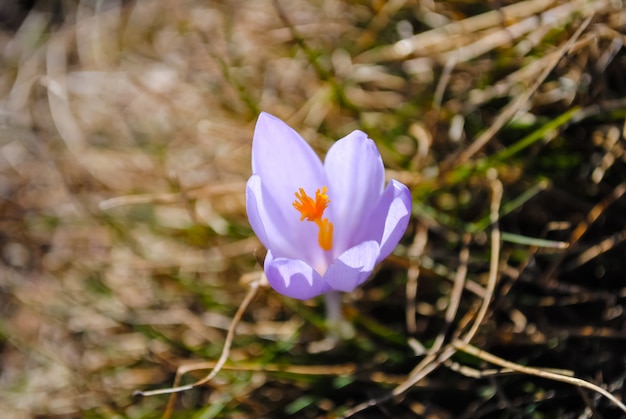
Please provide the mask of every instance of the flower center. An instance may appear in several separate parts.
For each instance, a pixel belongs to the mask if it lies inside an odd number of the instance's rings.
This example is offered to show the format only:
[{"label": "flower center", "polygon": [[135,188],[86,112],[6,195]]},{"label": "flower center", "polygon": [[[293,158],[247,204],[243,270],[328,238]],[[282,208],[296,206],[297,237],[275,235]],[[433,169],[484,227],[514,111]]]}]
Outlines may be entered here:
[{"label": "flower center", "polygon": [[322,249],[327,251],[332,248],[333,224],[326,218],[322,218],[323,214],[329,203],[327,192],[327,187],[324,185],[321,189],[317,189],[315,196],[315,200],[307,195],[303,188],[299,188],[299,192],[295,192],[296,199],[293,203],[294,208],[301,213],[300,221],[306,220],[316,223],[319,229],[318,238],[319,245]]}]

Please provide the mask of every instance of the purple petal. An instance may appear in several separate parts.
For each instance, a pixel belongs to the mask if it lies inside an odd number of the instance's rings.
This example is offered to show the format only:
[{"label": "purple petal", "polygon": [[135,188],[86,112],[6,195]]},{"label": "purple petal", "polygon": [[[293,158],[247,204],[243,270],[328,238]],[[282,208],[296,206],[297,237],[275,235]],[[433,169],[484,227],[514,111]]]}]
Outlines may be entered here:
[{"label": "purple petal", "polygon": [[363,224],[363,230],[359,236],[364,240],[376,240],[380,245],[380,252],[377,262],[379,262],[386,258],[394,250],[407,228],[411,214],[412,203],[410,192],[406,186],[396,180],[391,180],[390,184],[386,188],[380,200],[368,218]]},{"label": "purple petal", "polygon": [[277,212],[275,203],[266,191],[259,176],[253,174],[249,179],[246,186],[246,207],[249,221],[253,230],[266,248],[270,248],[279,253],[283,257],[294,257],[288,253],[293,247],[294,238],[289,236],[290,230],[282,228],[280,216],[275,215]]},{"label": "purple petal", "polygon": [[352,291],[369,277],[377,261],[379,253],[379,246],[377,242],[373,241],[366,241],[355,246],[349,249],[338,257],[330,266],[324,275],[324,279],[333,290],[348,292]]},{"label": "purple petal", "polygon": [[284,212],[284,213],[299,222],[299,213],[291,206],[298,188],[304,188],[309,195],[314,194],[317,189],[327,185],[327,179],[320,159],[299,134],[279,119],[267,113],[261,113],[256,124],[253,140],[252,151],[252,171],[261,177],[264,185]]},{"label": "purple petal", "polygon": [[[257,122],[254,134],[252,149],[252,172],[261,179],[261,187],[254,190],[260,222],[265,227],[268,247],[272,247],[275,233],[282,237],[276,241],[282,241],[289,245],[272,248],[276,257],[299,258],[316,267],[326,264],[326,256],[317,241],[318,228],[312,222],[300,221],[300,214],[292,205],[295,199],[295,193],[302,187],[309,196],[314,196],[316,190],[329,184],[328,183],[321,161],[299,134],[279,119],[267,113],[261,113]],[[272,232],[268,226],[273,225]]]},{"label": "purple petal", "polygon": [[372,206],[379,200],[384,188],[384,169],[382,159],[374,142],[364,133],[360,131],[355,131],[336,142],[330,149],[326,157],[324,165],[329,182],[329,197],[331,201],[329,208],[332,213],[334,225],[334,241],[337,254],[356,244],[355,233],[359,226],[372,210]]},{"label": "purple petal", "polygon": [[[263,198],[260,178],[256,175],[252,175],[249,179],[246,186],[246,208],[249,221],[252,228],[256,235],[266,248],[270,248],[270,242],[265,228],[263,219],[269,218],[265,214],[261,215],[266,205],[263,204]],[[267,227],[271,229],[271,225]]]},{"label": "purple petal", "polygon": [[246,188],[246,205],[248,217],[253,230],[266,248],[271,249],[276,257],[295,259],[302,259],[314,266],[322,268],[326,266],[327,260],[320,248],[317,239],[317,227],[312,223],[301,223],[298,229],[286,227],[283,217],[272,197],[265,188],[261,178],[257,175],[252,175],[248,181]]},{"label": "purple petal", "polygon": [[303,261],[298,259],[278,258],[274,259],[270,250],[268,250],[264,266],[265,273],[269,283],[276,291],[289,297],[303,300],[312,298],[322,294],[330,290],[320,275],[310,266]]}]

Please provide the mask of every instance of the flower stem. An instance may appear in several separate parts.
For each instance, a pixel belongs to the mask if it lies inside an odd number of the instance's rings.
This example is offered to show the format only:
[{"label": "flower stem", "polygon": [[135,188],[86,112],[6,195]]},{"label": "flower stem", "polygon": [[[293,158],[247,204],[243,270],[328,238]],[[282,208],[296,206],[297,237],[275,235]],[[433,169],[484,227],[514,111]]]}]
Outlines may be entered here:
[{"label": "flower stem", "polygon": [[327,338],[335,343],[341,340],[349,339],[354,336],[355,332],[351,323],[343,317],[342,302],[343,293],[336,291],[325,294],[326,304],[326,310]]},{"label": "flower stem", "polygon": [[329,293],[325,294],[326,310],[326,336],[323,340],[310,343],[308,348],[311,353],[318,353],[330,351],[336,348],[341,341],[354,337],[355,331],[351,323],[343,317],[342,302],[343,293],[334,291]]}]

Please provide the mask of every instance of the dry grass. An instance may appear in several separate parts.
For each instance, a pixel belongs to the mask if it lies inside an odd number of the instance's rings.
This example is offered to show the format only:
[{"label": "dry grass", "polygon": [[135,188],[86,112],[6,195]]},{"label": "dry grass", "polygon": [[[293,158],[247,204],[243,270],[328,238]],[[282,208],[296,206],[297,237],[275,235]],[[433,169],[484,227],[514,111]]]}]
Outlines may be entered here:
[{"label": "dry grass", "polygon": [[[210,369],[221,353],[230,322],[261,269],[256,260],[261,248],[245,220],[244,193],[254,121],[260,109],[281,116],[322,152],[336,139],[359,127],[377,141],[390,176],[409,184],[415,200],[415,216],[406,238],[375,276],[349,299],[345,314],[355,323],[357,337],[329,353],[313,354],[308,347],[324,335],[322,301],[296,302],[262,287],[236,329],[228,363],[207,386],[180,395],[173,417],[420,417],[619,417],[619,399],[626,397],[625,340],[626,140],[626,11],[621,1],[413,2],[277,1],[191,1],[65,2],[63,23],[42,12],[31,12],[17,32],[0,33],[0,410],[11,418],[158,417],[165,411],[166,396],[132,398],[133,391],[168,387],[178,366],[204,361]],[[560,380],[573,374],[589,383]]]}]

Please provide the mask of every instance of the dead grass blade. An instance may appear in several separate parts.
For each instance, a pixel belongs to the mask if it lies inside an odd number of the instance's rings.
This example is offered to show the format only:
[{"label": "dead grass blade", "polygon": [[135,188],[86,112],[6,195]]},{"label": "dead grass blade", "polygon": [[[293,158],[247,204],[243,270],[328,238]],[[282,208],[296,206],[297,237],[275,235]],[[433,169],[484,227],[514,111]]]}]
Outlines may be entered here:
[{"label": "dead grass blade", "polygon": [[481,134],[467,147],[457,155],[450,158],[445,161],[441,167],[450,168],[465,162],[473,156],[485,146],[493,137],[519,110],[533,95],[553,70],[562,58],[568,54],[576,41],[591,22],[592,16],[588,16],[577,30],[563,46],[559,48],[558,53],[552,61],[547,65],[539,76],[532,85],[508,104],[497,116],[488,129]]},{"label": "dead grass blade", "polygon": [[163,419],[169,419],[173,411],[177,393],[194,389],[207,383],[213,379],[220,371],[228,359],[233,340],[235,335],[235,331],[245,311],[250,303],[256,295],[263,278],[261,277],[249,284],[250,289],[244,298],[233,318],[227,333],[222,352],[218,360],[209,374],[203,378],[191,384],[183,386],[179,386],[182,376],[191,371],[205,368],[203,363],[200,367],[196,365],[180,367],[177,371],[173,387],[164,389],[145,391],[136,391],[134,395],[143,397],[167,394],[171,395],[163,415]]},{"label": "dead grass blade", "polygon": [[453,343],[454,348],[490,363],[514,371],[521,373],[540,377],[555,381],[563,382],[575,386],[591,390],[600,394],[609,400],[625,413],[626,411],[626,405],[609,392],[601,387],[582,379],[546,370],[520,365],[503,359],[473,346],[466,342],[455,340]]}]

